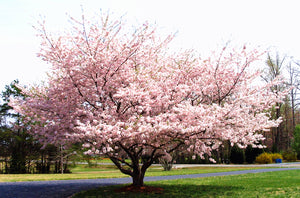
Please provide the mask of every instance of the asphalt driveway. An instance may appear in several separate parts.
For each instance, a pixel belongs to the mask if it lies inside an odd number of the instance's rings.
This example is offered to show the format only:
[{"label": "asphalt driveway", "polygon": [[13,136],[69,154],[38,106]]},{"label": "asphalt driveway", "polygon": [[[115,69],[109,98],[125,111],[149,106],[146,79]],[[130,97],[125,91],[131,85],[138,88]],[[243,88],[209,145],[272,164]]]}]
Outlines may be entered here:
[{"label": "asphalt driveway", "polygon": [[[6,182],[0,183],[0,197],[3,198],[65,198],[69,197],[75,193],[81,191],[99,187],[102,186],[131,183],[131,178],[127,177],[127,178],[96,179],[78,180],[69,180],[47,181],[19,182]],[[237,171],[214,173],[199,174],[185,175],[163,176],[149,177],[145,177],[144,181],[170,180],[177,179],[193,178],[208,177],[219,176],[234,175],[252,173],[256,173],[276,171],[282,171],[287,170],[300,169],[300,168],[270,168],[266,169],[261,169],[249,170]]]}]

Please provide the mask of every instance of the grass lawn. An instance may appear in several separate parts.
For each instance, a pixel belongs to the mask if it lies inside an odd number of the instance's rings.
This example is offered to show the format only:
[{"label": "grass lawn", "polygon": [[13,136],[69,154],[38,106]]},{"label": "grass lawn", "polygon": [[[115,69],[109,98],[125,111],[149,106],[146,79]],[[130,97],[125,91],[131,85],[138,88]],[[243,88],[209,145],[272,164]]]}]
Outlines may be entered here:
[{"label": "grass lawn", "polygon": [[[55,180],[62,180],[83,179],[90,179],[107,178],[128,177],[121,173],[115,166],[109,165],[102,165],[94,168],[90,168],[85,165],[78,165],[70,170],[73,172],[70,174],[0,174],[0,182],[9,182],[28,181],[32,181]],[[145,176],[156,176],[171,175],[192,174],[205,173],[222,172],[240,170],[244,170],[253,169],[253,167],[248,168],[246,167],[199,167],[191,168],[173,169],[170,171],[165,171],[159,166],[157,167],[153,166],[148,169]]]},{"label": "grass lawn", "polygon": [[291,170],[289,171],[285,171],[261,173],[240,175],[215,177],[191,179],[171,180],[151,182],[147,182],[146,185],[157,187],[161,187],[165,190],[160,194],[146,193],[124,193],[126,192],[119,193],[113,191],[121,186],[113,186],[103,187],[78,194],[73,198],[82,198],[119,197],[117,198],[126,197],[140,197],[138,198],[151,197],[171,198],[178,197],[248,197],[283,197],[300,197],[300,170]]}]

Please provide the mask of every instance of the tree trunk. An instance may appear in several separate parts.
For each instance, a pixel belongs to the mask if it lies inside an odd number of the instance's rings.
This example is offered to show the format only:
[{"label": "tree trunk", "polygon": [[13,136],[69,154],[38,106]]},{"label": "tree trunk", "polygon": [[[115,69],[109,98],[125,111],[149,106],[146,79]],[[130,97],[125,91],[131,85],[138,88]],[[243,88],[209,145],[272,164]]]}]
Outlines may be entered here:
[{"label": "tree trunk", "polygon": [[61,168],[61,174],[64,174],[64,169],[63,164],[64,166],[63,161],[63,149],[61,144],[60,149],[60,155],[61,153],[60,159],[61,163],[60,161],[61,165],[60,163],[61,167],[60,170]]},{"label": "tree trunk", "polygon": [[126,161],[126,157],[117,157],[113,155],[109,156],[108,156],[121,172],[132,177],[132,186],[139,187],[145,186],[144,185],[144,178],[146,170],[152,165],[155,159],[157,159],[162,156],[164,156],[158,153],[156,148],[151,151],[148,152],[150,153],[146,158],[142,156],[142,152],[144,149],[138,147],[138,143],[136,148],[133,147],[127,148],[119,142],[118,146],[123,149],[128,156],[131,161],[131,163]]},{"label": "tree trunk", "polygon": [[144,162],[143,165],[139,165],[140,157],[137,157],[139,155],[132,155],[136,157],[136,158],[131,158],[132,160],[132,175],[131,173],[132,179],[132,185],[136,187],[139,187],[144,186],[144,179],[145,173],[148,167],[149,167],[147,162]]},{"label": "tree trunk", "polygon": [[294,131],[296,123],[295,125],[295,102],[294,95],[294,91],[292,88],[291,93],[291,98],[292,108],[291,106],[292,110],[292,125],[293,131]]},{"label": "tree trunk", "polygon": [[[273,150],[271,151],[275,152],[279,152],[281,149],[281,141],[282,131],[282,127],[281,122],[278,127],[275,130],[275,141],[273,145]],[[276,109],[276,113],[275,118],[278,119],[282,116],[281,115],[280,108],[281,110],[281,104],[277,103],[276,105],[278,108]]]},{"label": "tree trunk", "polygon": [[143,171],[139,171],[139,173],[134,173],[132,176],[132,185],[138,187],[144,186],[144,175],[146,174],[141,172]]}]

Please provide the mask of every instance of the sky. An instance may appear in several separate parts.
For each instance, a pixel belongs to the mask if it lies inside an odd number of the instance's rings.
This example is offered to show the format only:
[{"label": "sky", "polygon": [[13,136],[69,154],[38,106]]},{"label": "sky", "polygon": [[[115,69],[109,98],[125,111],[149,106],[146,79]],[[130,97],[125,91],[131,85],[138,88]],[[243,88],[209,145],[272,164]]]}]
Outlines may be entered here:
[{"label": "sky", "polygon": [[68,15],[80,18],[82,7],[87,16],[93,16],[101,10],[110,12],[115,17],[123,17],[128,24],[137,25],[147,21],[151,24],[157,24],[161,33],[172,33],[177,32],[172,44],[173,49],[184,49],[195,48],[199,53],[208,56],[209,52],[216,49],[229,41],[234,45],[239,46],[246,44],[262,48],[275,50],[284,55],[292,56],[300,61],[300,20],[299,3],[295,0],[0,0],[0,63],[1,67],[0,74],[0,90],[4,90],[4,86],[9,84],[17,78],[23,85],[37,84],[46,79],[46,73],[51,67],[39,59],[36,54],[39,50],[39,40],[33,27],[42,16],[52,31],[63,31],[68,20]]}]

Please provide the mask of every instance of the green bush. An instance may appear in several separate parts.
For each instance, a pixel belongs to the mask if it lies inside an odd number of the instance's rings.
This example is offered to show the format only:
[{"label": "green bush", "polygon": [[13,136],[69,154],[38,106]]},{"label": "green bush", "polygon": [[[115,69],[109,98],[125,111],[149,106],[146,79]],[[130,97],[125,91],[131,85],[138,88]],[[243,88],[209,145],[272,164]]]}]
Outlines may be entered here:
[{"label": "green bush", "polygon": [[245,160],[245,156],[244,151],[235,144],[231,149],[230,158],[230,162],[236,164],[243,164]]},{"label": "green bush", "polygon": [[292,151],[288,151],[284,152],[282,156],[283,156],[283,159],[289,162],[296,161],[297,159],[297,153]]},{"label": "green bush", "polygon": [[264,153],[260,154],[260,155],[256,157],[256,162],[260,164],[266,164],[271,163],[273,162],[272,158],[272,154],[268,153]]},{"label": "green bush", "polygon": [[296,125],[294,132],[294,140],[292,141],[292,145],[291,145],[293,149],[297,154],[297,155],[300,160],[300,125],[298,125],[300,124]]},{"label": "green bush", "polygon": [[257,156],[263,152],[263,149],[255,148],[254,148],[250,145],[249,144],[245,150],[245,159],[248,164],[250,164],[254,163]]}]

